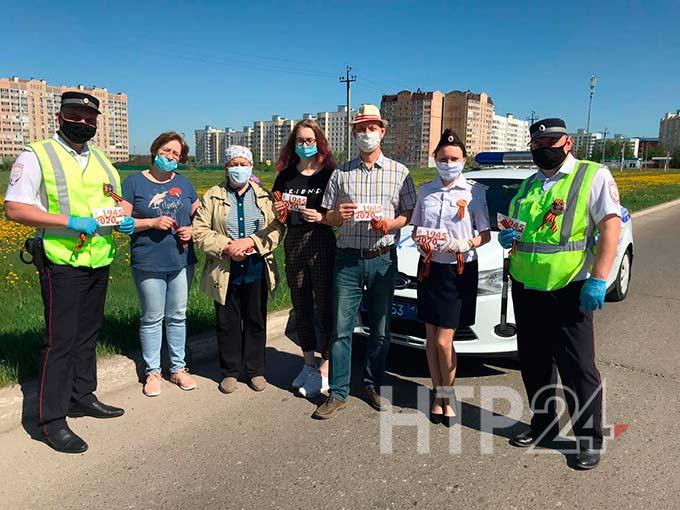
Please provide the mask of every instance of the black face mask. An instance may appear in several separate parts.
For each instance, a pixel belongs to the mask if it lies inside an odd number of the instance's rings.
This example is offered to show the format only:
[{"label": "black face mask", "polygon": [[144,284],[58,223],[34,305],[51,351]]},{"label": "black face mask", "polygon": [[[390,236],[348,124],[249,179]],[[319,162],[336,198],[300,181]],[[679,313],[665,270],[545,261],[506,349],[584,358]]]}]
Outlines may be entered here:
[{"label": "black face mask", "polygon": [[533,160],[540,169],[547,170],[554,170],[561,166],[568,154],[563,151],[566,143],[558,147],[542,147],[531,150]]},{"label": "black face mask", "polygon": [[80,122],[72,122],[62,119],[60,129],[69,140],[78,144],[82,144],[90,140],[95,136],[97,129],[96,127]]}]

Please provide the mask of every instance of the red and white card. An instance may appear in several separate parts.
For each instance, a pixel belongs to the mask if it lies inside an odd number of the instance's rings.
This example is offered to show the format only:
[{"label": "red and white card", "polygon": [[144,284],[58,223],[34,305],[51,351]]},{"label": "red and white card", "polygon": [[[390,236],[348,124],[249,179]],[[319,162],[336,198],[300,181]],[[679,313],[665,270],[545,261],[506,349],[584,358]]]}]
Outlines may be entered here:
[{"label": "red and white card", "polygon": [[306,207],[307,203],[307,196],[296,195],[294,194],[282,193],[282,200],[288,204],[288,211],[295,211],[299,212]]},{"label": "red and white card", "polygon": [[523,233],[527,223],[510,217],[499,212],[497,215],[497,221],[499,230],[504,230],[508,228],[511,228],[518,232]]},{"label": "red and white card", "polygon": [[416,227],[415,240],[418,245],[427,240],[434,251],[441,251],[449,240],[449,235],[447,229],[441,229],[421,227]]},{"label": "red and white card", "polygon": [[112,207],[110,208],[97,208],[93,209],[92,214],[93,218],[96,220],[99,226],[119,226],[123,221],[125,216],[122,207]]},{"label": "red and white card", "polygon": [[354,211],[354,215],[353,218],[355,222],[367,222],[373,219],[383,219],[384,216],[381,204],[371,203],[356,203],[357,207]]}]

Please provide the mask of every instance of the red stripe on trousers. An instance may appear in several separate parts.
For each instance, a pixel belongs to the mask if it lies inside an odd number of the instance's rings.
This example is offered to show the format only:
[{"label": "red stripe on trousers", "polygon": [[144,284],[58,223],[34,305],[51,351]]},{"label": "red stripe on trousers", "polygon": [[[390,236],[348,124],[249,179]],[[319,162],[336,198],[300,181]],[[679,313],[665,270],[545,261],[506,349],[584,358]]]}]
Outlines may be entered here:
[{"label": "red stripe on trousers", "polygon": [[[45,356],[41,379],[39,413],[40,421],[43,422],[43,414],[42,410],[43,406],[44,386],[46,371],[46,367],[49,354],[52,344],[52,311],[53,307],[52,284],[51,275],[49,271],[46,271],[48,277],[49,293],[49,308],[47,329],[48,343],[48,347]],[[45,424],[43,424],[43,431],[47,434],[47,429]]]}]

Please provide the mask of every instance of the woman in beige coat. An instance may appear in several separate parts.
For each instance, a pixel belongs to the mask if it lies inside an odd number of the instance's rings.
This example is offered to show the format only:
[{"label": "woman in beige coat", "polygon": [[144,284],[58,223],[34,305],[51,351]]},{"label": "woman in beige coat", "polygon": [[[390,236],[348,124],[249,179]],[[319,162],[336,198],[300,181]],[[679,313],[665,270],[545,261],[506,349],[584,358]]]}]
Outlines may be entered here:
[{"label": "woman in beige coat", "polygon": [[226,178],[224,182],[211,188],[204,194],[193,221],[193,237],[198,248],[204,251],[206,258],[200,286],[215,302],[217,339],[223,379],[218,387],[225,395],[234,392],[243,363],[250,388],[256,391],[263,391],[267,384],[264,376],[265,358],[267,295],[275,289],[277,282],[275,261],[273,251],[279,243],[284,227],[277,221],[271,194],[251,180],[253,162],[251,150],[241,146],[230,146],[226,152]]}]

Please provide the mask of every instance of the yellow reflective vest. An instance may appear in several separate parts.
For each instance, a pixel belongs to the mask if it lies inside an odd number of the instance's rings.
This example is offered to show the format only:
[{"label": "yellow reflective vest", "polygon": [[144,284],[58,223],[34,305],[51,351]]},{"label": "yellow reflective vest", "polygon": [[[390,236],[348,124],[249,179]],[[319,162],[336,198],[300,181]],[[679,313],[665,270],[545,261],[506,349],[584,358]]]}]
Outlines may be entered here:
[{"label": "yellow reflective vest", "polygon": [[525,180],[510,205],[509,216],[526,223],[525,230],[510,259],[510,274],[528,288],[545,291],[557,290],[566,286],[579,274],[586,260],[587,250],[594,241],[587,238],[590,221],[588,202],[592,183],[599,166],[596,162],[585,161],[577,161],[573,171],[553,185],[548,191],[544,192],[540,180],[534,175]]},{"label": "yellow reflective vest", "polygon": [[[29,144],[30,148],[37,157],[42,170],[42,184],[47,200],[47,209],[49,213],[80,217],[92,217],[92,209],[113,207],[117,204],[113,199],[104,195],[103,184],[111,183],[115,192],[120,194],[120,179],[117,171],[106,157],[103,152],[93,146],[89,146],[90,153],[87,167],[83,170],[79,163],[59,142],[53,139],[48,139]],[[68,229],[44,229],[43,236],[46,256],[54,264],[96,268],[110,265],[115,255],[115,246],[112,234],[112,227],[100,227],[93,236],[88,236],[81,249],[76,251],[76,247],[81,242],[79,233]]]}]

